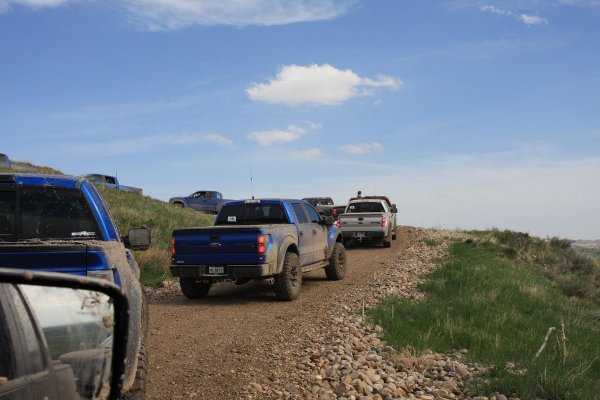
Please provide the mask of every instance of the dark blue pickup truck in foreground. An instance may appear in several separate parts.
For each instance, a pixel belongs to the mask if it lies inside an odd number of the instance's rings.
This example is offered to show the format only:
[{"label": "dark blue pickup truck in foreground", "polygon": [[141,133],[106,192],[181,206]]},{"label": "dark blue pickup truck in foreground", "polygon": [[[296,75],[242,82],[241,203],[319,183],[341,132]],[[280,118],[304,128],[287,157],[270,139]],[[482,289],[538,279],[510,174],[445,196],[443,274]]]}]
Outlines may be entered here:
[{"label": "dark blue pickup truck in foreground", "polygon": [[130,397],[138,396],[144,391],[146,358],[144,344],[147,332],[148,314],[145,292],[139,281],[139,268],[130,250],[146,250],[150,244],[150,231],[146,228],[131,229],[126,236],[120,236],[108,210],[96,189],[89,181],[81,177],[28,174],[0,174],[0,268],[6,268],[65,273],[102,279],[114,283],[123,289],[130,304],[126,368],[123,387]]},{"label": "dark blue pickup truck in foreground", "polygon": [[341,233],[331,217],[323,217],[305,200],[257,199],[227,202],[221,209],[212,227],[178,229],[173,232],[171,267],[172,276],[179,277],[182,293],[189,298],[200,298],[206,296],[214,282],[229,281],[243,283],[252,279],[268,279],[273,282],[276,298],[283,300],[294,300],[299,294],[302,283],[302,273],[324,267],[328,279],[339,280],[344,277],[346,269],[346,255]]}]

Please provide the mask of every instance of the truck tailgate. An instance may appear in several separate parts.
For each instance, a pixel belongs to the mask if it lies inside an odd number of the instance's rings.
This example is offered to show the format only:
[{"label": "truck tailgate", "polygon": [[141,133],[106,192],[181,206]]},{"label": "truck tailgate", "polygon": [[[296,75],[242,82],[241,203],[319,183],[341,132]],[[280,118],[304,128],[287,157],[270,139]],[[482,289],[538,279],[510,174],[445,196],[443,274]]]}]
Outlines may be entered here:
[{"label": "truck tailgate", "polygon": [[265,263],[266,255],[257,253],[257,237],[263,232],[258,226],[230,227],[222,226],[198,228],[180,229],[173,231],[174,245],[174,251],[172,258],[172,265],[255,265]]},{"label": "truck tailgate", "polygon": [[58,242],[56,243],[5,243],[0,246],[0,267],[7,268],[17,268],[56,272],[62,272],[80,275],[86,275],[87,270],[103,269],[107,268],[105,255],[100,248],[81,243],[72,243]]},{"label": "truck tailgate", "polygon": [[372,231],[382,231],[383,227],[381,226],[382,214],[380,213],[347,213],[339,216],[342,231],[349,230]]}]

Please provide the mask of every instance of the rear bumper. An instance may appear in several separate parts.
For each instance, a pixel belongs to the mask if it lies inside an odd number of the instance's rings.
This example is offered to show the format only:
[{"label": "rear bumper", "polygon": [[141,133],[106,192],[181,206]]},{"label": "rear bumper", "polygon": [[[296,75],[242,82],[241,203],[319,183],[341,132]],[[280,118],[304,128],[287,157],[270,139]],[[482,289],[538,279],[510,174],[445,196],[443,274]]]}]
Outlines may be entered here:
[{"label": "rear bumper", "polygon": [[353,239],[362,241],[365,240],[371,240],[378,239],[386,237],[386,232],[382,231],[371,231],[351,230],[345,231],[347,230],[342,230],[343,238],[347,240]]},{"label": "rear bumper", "polygon": [[187,265],[183,266],[179,265],[171,265],[170,268],[171,274],[175,277],[186,277],[200,279],[212,279],[219,280],[226,279],[253,278],[266,277],[272,275],[272,271],[274,270],[270,264],[262,264],[258,265],[211,265],[210,267],[223,267],[223,273],[209,273],[209,265]]}]

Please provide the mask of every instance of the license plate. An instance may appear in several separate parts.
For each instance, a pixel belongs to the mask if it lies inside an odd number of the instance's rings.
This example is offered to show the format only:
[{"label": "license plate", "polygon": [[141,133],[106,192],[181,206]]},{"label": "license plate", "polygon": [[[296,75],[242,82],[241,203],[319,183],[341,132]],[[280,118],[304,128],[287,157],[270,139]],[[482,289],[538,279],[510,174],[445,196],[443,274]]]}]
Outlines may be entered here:
[{"label": "license plate", "polygon": [[211,274],[224,274],[224,267],[220,266],[209,266],[208,269],[208,273]]},{"label": "license plate", "polygon": [[364,237],[366,236],[364,232],[355,232],[354,235],[354,237]]}]

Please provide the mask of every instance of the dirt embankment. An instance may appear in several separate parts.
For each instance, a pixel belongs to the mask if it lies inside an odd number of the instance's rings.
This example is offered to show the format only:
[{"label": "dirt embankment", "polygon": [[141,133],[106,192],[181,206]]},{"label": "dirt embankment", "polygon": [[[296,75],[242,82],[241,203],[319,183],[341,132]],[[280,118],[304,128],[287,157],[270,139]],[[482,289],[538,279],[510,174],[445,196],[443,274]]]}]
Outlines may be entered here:
[{"label": "dirt embankment", "polygon": [[[214,286],[206,299],[195,301],[184,298],[177,285],[170,285],[151,293],[149,345],[150,363],[147,399],[267,399],[271,398],[320,399],[353,398],[396,398],[410,394],[423,399],[454,398],[473,369],[438,355],[431,355],[422,360],[402,358],[378,339],[378,328],[366,325],[360,316],[362,308],[373,306],[379,299],[391,294],[417,298],[421,295],[414,289],[420,277],[436,267],[431,261],[446,251],[444,240],[455,233],[401,227],[391,248],[356,246],[348,249],[348,273],[343,281],[327,281],[323,270],[304,276],[302,292],[298,300],[291,302],[277,302],[268,285],[254,282],[239,286],[228,284]],[[427,247],[424,238],[435,238],[440,245]],[[428,375],[411,369],[430,370]]]}]

